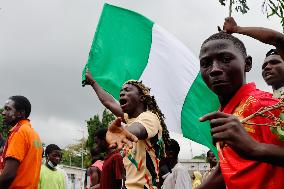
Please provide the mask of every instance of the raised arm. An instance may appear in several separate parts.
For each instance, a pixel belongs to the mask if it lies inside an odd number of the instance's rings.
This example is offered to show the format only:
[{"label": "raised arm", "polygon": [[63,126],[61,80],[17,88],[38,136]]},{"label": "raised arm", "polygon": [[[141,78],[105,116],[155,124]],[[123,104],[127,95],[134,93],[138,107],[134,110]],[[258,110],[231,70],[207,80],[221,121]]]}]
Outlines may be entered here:
[{"label": "raised arm", "polygon": [[100,86],[93,78],[90,72],[88,70],[86,73],[86,80],[88,84],[92,86],[102,104],[108,109],[116,116],[118,117],[122,117],[123,119],[123,112],[121,108],[119,103],[108,93],[103,89]]},{"label": "raised arm", "polygon": [[225,18],[225,21],[222,29],[228,33],[237,33],[249,36],[262,42],[271,45],[275,46],[279,53],[283,60],[284,58],[284,34],[281,33],[271,29],[260,27],[244,27],[238,26],[236,22],[233,17],[229,17]]}]

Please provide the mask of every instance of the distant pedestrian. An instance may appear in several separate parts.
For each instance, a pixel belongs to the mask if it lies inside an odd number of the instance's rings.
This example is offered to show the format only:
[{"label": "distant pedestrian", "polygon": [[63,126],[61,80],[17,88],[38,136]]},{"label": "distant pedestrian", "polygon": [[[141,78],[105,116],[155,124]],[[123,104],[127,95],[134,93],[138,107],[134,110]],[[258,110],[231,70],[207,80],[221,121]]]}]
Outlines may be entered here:
[{"label": "distant pedestrian", "polygon": [[40,189],[65,189],[67,188],[67,184],[65,178],[65,174],[64,174],[62,169],[58,169],[57,166],[60,162],[62,157],[62,153],[60,148],[56,145],[55,144],[51,144],[46,147],[45,152],[46,160],[44,164],[42,165],[40,175],[40,179],[38,187]]},{"label": "distant pedestrian", "polygon": [[192,175],[192,189],[194,189],[198,187],[200,185],[201,185],[202,180],[202,176],[200,172],[198,171],[194,171]]},{"label": "distant pedestrian", "polygon": [[114,149],[108,148],[108,144],[106,141],[106,137],[107,129],[103,128],[96,131],[95,136],[95,143],[98,147],[104,151],[107,151],[106,157],[105,157],[102,169],[100,181],[100,184],[90,188],[93,189],[98,189],[96,188],[105,189],[121,189],[123,181],[124,176],[123,173],[123,169],[124,169],[122,157],[120,153]]},{"label": "distant pedestrian", "polygon": [[216,167],[218,162],[217,163],[217,159],[214,154],[212,150],[209,150],[207,153],[207,161],[210,165],[210,169],[203,174],[203,176],[202,180],[205,180],[212,172]]},{"label": "distant pedestrian", "polygon": [[180,147],[177,141],[173,139],[169,139],[169,144],[170,145],[166,146],[166,164],[164,164],[164,166],[168,166],[168,168],[170,172],[165,174],[164,175],[164,181],[162,187],[162,189],[191,189],[191,181],[187,170],[182,164],[178,162],[178,156],[180,149]]}]

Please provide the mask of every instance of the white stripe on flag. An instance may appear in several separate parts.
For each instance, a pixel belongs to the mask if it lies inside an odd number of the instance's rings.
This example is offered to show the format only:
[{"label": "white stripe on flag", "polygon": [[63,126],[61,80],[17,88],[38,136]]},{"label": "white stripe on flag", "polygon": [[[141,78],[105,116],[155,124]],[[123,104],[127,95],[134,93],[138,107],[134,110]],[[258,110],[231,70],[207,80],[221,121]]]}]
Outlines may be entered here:
[{"label": "white stripe on flag", "polygon": [[169,130],[173,132],[182,133],[181,128],[181,111],[187,94],[199,71],[199,60],[174,36],[162,28],[155,24],[154,24],[152,32],[152,43],[148,63],[140,78],[147,86],[151,87],[152,96],[153,94],[161,110],[166,117],[165,121]]}]

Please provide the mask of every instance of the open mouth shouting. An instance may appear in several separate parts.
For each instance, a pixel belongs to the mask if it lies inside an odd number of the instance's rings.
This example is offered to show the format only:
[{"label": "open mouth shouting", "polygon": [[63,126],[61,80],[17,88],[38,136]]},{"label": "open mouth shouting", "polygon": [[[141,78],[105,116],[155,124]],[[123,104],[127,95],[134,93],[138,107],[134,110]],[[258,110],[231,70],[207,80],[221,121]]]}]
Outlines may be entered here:
[{"label": "open mouth shouting", "polygon": [[124,110],[125,110],[127,106],[127,102],[128,102],[126,98],[120,98],[119,100],[120,106],[124,112]]}]

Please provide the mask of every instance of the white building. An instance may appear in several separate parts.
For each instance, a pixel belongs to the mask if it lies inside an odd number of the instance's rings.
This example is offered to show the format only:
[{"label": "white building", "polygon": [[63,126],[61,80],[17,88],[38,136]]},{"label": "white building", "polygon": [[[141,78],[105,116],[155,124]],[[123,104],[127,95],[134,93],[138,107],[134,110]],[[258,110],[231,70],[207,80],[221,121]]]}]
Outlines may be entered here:
[{"label": "white building", "polygon": [[83,189],[85,176],[86,169],[81,168],[77,167],[64,165],[60,165],[60,166],[66,173],[68,177],[68,185],[69,185],[68,189]]},{"label": "white building", "polygon": [[201,172],[202,176],[204,172],[210,169],[210,164],[205,161],[206,160],[198,159],[189,159],[191,160],[180,159],[179,162],[188,169],[190,175],[194,172],[192,171],[197,171]]}]

